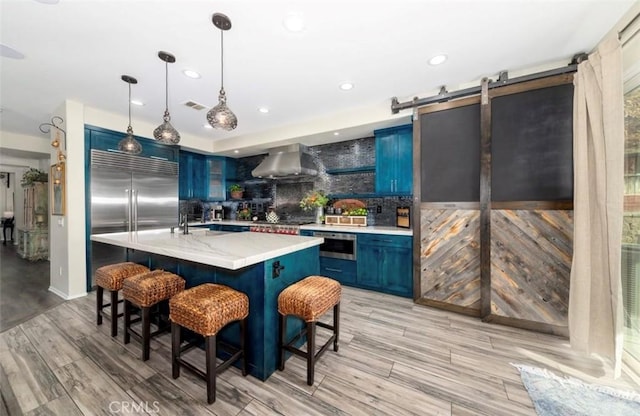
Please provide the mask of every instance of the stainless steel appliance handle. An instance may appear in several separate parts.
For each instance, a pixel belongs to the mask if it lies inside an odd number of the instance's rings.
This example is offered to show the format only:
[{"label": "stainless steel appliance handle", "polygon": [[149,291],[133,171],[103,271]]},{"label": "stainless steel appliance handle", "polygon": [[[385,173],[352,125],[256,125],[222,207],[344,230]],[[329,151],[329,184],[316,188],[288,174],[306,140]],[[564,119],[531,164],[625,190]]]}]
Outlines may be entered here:
[{"label": "stainless steel appliance handle", "polygon": [[127,228],[128,232],[131,232],[131,226],[132,228],[131,221],[131,202],[130,191],[129,189],[125,189],[126,199],[127,199],[126,208],[126,216]]},{"label": "stainless steel appliance handle", "polygon": [[138,194],[137,190],[132,190],[133,208],[133,223],[134,231],[138,232]]}]

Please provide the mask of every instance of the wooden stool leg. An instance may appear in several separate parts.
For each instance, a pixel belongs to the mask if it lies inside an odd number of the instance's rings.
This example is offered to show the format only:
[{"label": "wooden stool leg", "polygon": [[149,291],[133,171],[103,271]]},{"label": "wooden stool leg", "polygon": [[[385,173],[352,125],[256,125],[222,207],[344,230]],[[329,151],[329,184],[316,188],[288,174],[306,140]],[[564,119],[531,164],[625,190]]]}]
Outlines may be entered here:
[{"label": "wooden stool leg", "polygon": [[307,384],[312,386],[314,382],[314,376],[315,354],[315,321],[307,322]]},{"label": "wooden stool leg", "polygon": [[141,307],[142,339],[142,360],[146,362],[149,358],[150,352],[150,324],[151,326],[150,317],[150,307]]},{"label": "wooden stool leg", "polygon": [[286,343],[286,315],[279,314],[279,353],[279,360],[280,358],[279,367],[279,371],[283,371],[285,367],[285,351],[284,346]]},{"label": "wooden stool leg", "polygon": [[240,320],[241,339],[240,342],[240,347],[242,351],[242,375],[245,376],[247,375],[247,364],[248,360],[246,347],[247,349],[247,318]]},{"label": "wooden stool leg", "polygon": [[103,293],[104,289],[100,286],[97,286],[96,299],[97,325],[101,325],[103,320],[102,316],[103,300]]},{"label": "wooden stool leg", "polygon": [[340,302],[339,302],[334,306],[333,315],[333,324],[335,337],[333,345],[335,353],[336,352],[337,352],[339,347],[338,343],[339,339],[339,328],[340,306]]},{"label": "wooden stool leg", "polygon": [[110,290],[111,306],[111,336],[113,337],[117,336],[117,327],[118,305],[118,291]]},{"label": "wooden stool leg", "polygon": [[180,354],[180,348],[181,326],[173,322],[171,324],[172,350],[172,375],[173,379],[177,379],[180,375],[180,365],[178,361]]},{"label": "wooden stool leg", "polygon": [[124,302],[124,344],[128,344],[130,341],[130,335],[129,331],[131,324],[131,309],[132,307],[130,301],[129,301],[125,299]]},{"label": "wooden stool leg", "polygon": [[216,335],[205,337],[206,370],[207,394],[207,399],[209,404],[215,403],[216,397]]}]

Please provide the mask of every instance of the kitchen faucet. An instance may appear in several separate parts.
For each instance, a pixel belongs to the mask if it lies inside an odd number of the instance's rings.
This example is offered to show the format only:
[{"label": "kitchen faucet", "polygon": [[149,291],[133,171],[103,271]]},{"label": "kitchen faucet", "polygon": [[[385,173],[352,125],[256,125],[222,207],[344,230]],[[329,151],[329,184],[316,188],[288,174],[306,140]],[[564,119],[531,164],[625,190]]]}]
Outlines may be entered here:
[{"label": "kitchen faucet", "polygon": [[181,217],[179,226],[180,225],[181,225],[183,230],[183,234],[189,234],[187,215],[188,214],[181,214],[180,217]]}]

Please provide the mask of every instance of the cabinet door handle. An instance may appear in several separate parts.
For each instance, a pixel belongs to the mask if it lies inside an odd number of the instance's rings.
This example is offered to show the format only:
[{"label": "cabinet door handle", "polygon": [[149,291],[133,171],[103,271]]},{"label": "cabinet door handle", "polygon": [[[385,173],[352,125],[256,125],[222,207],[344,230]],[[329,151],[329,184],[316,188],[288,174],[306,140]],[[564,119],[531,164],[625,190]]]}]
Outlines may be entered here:
[{"label": "cabinet door handle", "polygon": [[341,269],[337,269],[328,267],[325,267],[325,270],[335,272],[342,273],[342,270]]}]

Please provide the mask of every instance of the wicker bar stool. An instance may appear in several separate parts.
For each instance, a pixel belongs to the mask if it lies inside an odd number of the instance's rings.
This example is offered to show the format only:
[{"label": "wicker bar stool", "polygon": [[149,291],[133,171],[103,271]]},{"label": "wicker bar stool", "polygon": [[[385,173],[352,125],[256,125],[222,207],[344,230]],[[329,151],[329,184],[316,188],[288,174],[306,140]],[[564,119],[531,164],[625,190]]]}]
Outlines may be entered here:
[{"label": "wicker bar stool", "polygon": [[[247,339],[247,319],[249,312],[249,300],[247,295],[224,285],[205,283],[186,290],[176,295],[169,301],[172,339],[172,375],[174,379],[179,378],[181,365],[190,370],[205,380],[207,384],[207,400],[209,404],[216,401],[216,375],[241,358],[242,375],[247,376],[247,356],[246,351]],[[199,339],[181,346],[181,327],[186,328],[204,337],[205,341],[205,351],[206,369],[203,371],[182,359],[180,354],[189,350],[198,344]],[[229,358],[216,366],[217,333],[223,328],[234,321],[240,321],[240,347],[220,343],[224,350],[230,354]]]},{"label": "wicker bar stool", "polygon": [[[284,370],[285,362],[285,350],[307,359],[307,385],[313,385],[314,379],[314,369],[316,360],[325,352],[332,342],[334,351],[338,351],[340,302],[341,298],[341,286],[339,282],[323,276],[309,276],[283,290],[278,297],[279,327],[279,350],[280,354],[279,371]],[[307,327],[287,343],[286,336],[286,329],[287,315],[293,315],[305,321]],[[316,354],[315,352],[315,341],[316,325],[333,331],[331,336]],[[333,325],[326,324],[317,320],[328,311],[333,306]],[[307,348],[306,352],[294,347],[295,343],[306,334],[307,338]]]},{"label": "wicker bar stool", "polygon": [[[111,337],[117,336],[117,318],[121,316],[118,312],[118,303],[123,301],[118,301],[118,293],[122,288],[124,280],[135,275],[149,272],[148,268],[142,265],[130,262],[125,262],[103,266],[97,269],[95,273],[95,279],[97,287],[96,301],[97,325],[101,325],[103,320],[103,310],[106,306],[111,308]],[[105,289],[110,292],[110,303],[104,304],[103,294]]]},{"label": "wicker bar stool", "polygon": [[[159,323],[157,330],[151,333],[151,308],[161,302],[169,299],[176,294],[184,290],[185,286],[185,280],[181,277],[172,273],[161,270],[155,270],[147,273],[135,276],[125,280],[123,284],[124,310],[125,331],[124,334],[124,343],[128,344],[132,335],[142,343],[142,360],[145,361],[149,359],[150,351],[150,339],[155,336],[168,331],[168,326],[164,327]],[[140,317],[134,320],[131,320],[132,304],[140,308]],[[131,328],[131,324],[139,321],[142,323],[141,333],[138,333]]]}]

